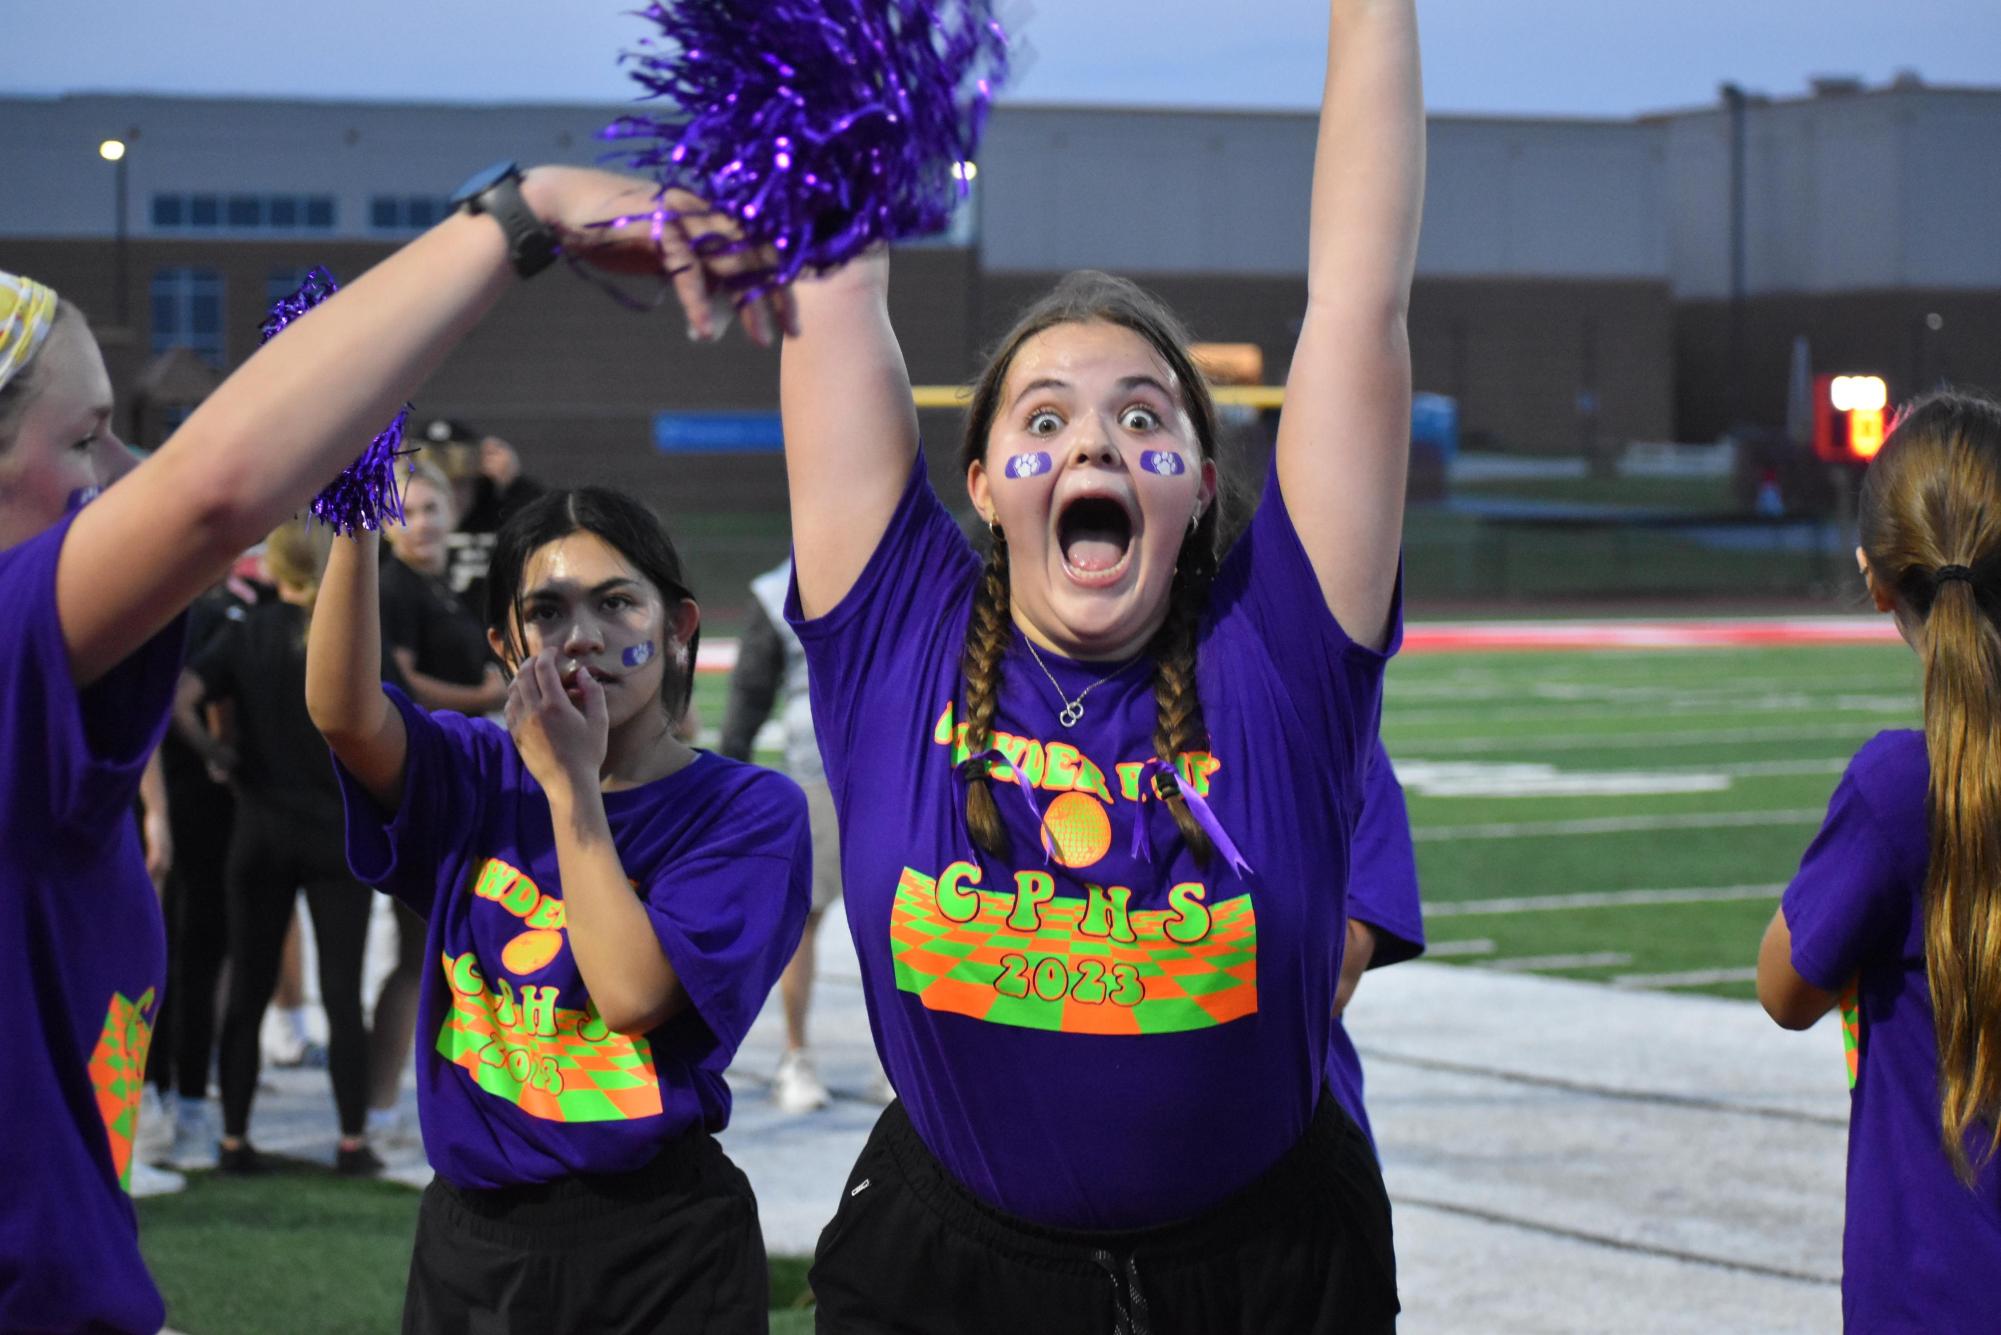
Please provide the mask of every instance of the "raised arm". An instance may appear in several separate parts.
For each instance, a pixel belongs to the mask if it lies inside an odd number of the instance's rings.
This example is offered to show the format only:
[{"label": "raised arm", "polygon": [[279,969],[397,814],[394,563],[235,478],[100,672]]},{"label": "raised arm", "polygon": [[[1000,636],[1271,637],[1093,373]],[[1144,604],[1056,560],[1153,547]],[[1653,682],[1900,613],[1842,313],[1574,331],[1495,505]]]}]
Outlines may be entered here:
[{"label": "raised arm", "polygon": [[1425,135],[1414,0],[1333,0],[1311,208],[1307,307],[1288,377],[1277,442],[1277,465],[1282,494],[1332,613],[1355,640],[1379,647],[1385,640],[1401,537],[1408,451],[1411,374],[1406,319],[1423,194]]},{"label": "raised arm", "polygon": [[321,581],[310,627],[307,652],[306,699],[309,714],[339,761],[386,812],[395,812],[401,804],[409,741],[401,713],[391,705],[381,686],[379,535],[335,539]]},{"label": "raised arm", "polygon": [[796,576],[803,612],[810,617],[830,611],[856,582],[887,527],[907,480],[919,438],[908,372],[888,316],[888,253],[878,252],[819,279],[800,281],[791,291],[798,329],[783,340],[781,397]]},{"label": "raised arm", "polygon": [[[459,213],[420,236],[289,327],[222,384],[159,451],[78,515],[62,549],[57,576],[57,600],[74,679],[87,685],[151,637],[228,568],[239,552],[300,506],[359,451],[474,324],[515,282],[500,229],[487,217]],[[539,168],[529,173],[523,193],[536,214],[565,234],[651,199],[652,186],[610,174],[569,168]],[[598,254],[624,268],[658,260],[643,224],[612,240],[594,239]]]}]

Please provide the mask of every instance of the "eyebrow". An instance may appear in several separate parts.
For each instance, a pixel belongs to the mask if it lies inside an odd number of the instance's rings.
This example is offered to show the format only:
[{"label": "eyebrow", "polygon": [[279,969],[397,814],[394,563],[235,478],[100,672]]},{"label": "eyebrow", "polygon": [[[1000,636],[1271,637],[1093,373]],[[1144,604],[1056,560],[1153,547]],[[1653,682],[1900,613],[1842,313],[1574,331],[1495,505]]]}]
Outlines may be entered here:
[{"label": "eyebrow", "polygon": [[[552,584],[544,585],[527,593],[523,602],[543,600],[560,600],[571,586],[567,584]],[[602,582],[587,591],[591,595],[602,595],[624,587],[639,588],[638,581],[628,577],[615,577]]]},{"label": "eyebrow", "polygon": [[[1123,377],[1116,383],[1120,393],[1127,393],[1137,388],[1150,388],[1172,402],[1174,395],[1157,377],[1147,374]],[[1056,377],[1043,377],[1027,383],[1017,395],[1010,408],[1016,407],[1033,392],[1042,389],[1068,390],[1073,386],[1068,382]]]}]

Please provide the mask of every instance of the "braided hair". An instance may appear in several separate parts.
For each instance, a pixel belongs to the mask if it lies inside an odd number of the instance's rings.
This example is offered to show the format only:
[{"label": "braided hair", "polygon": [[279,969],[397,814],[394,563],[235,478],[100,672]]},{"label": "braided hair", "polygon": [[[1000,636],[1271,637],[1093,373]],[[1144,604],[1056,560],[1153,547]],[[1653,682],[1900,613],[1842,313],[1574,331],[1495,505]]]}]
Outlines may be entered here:
[{"label": "braided hair", "polygon": [[[1088,269],[1070,274],[1025,312],[1004,338],[974,387],[959,454],[962,470],[983,459],[1007,375],[1020,349],[1033,337],[1064,324],[1106,323],[1129,329],[1144,338],[1173,373],[1204,458],[1219,464],[1217,414],[1207,381],[1193,359],[1186,330],[1164,303],[1131,281]],[[1197,634],[1220,552],[1218,505],[1209,505],[1182,542],[1166,618],[1146,649],[1153,659],[1156,720],[1153,741],[1156,758],[1178,773],[1182,755],[1208,750],[1209,741],[1196,682]],[[962,659],[964,744],[975,758],[989,750],[999,695],[1003,654],[1013,635],[1006,536],[996,527],[974,598]],[[966,817],[974,843],[992,855],[1006,856],[1009,844],[986,766],[973,761],[967,769]],[[1207,865],[1212,846],[1173,783],[1158,787],[1183,838],[1200,863]]]}]

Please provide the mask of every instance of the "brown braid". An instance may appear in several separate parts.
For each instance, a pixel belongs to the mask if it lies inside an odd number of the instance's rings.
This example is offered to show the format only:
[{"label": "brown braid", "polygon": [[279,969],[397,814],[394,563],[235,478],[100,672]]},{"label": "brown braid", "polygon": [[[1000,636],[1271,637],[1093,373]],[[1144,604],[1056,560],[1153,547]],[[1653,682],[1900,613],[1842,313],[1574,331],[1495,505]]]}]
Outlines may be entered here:
[{"label": "brown braid", "polygon": [[[995,527],[989,554],[975,595],[962,660],[965,689],[964,713],[965,743],[971,756],[979,756],[991,747],[992,725],[998,704],[1002,656],[1013,635],[1007,552],[1004,534]],[[996,857],[1006,857],[1010,844],[992,788],[992,780],[983,766],[975,765],[967,770],[966,818],[973,840],[978,846]]]},{"label": "brown braid", "polygon": [[[1156,756],[1179,776],[1178,759],[1186,753],[1207,751],[1209,740],[1198,693],[1196,675],[1197,631],[1215,569],[1215,519],[1211,512],[1184,543],[1170,595],[1168,615],[1148,648],[1155,660],[1154,685],[1156,720],[1153,742]],[[1184,840],[1199,865],[1206,868],[1214,848],[1176,787],[1166,804]]]}]

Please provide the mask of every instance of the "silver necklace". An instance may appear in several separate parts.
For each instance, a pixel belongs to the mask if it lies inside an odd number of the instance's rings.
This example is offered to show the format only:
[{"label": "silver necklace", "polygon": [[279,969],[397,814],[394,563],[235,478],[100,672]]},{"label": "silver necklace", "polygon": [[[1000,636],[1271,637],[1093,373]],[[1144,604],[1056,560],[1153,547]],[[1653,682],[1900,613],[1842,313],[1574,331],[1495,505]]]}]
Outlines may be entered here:
[{"label": "silver necklace", "polygon": [[1083,701],[1088,694],[1123,670],[1127,664],[1121,664],[1088,685],[1073,699],[1066,696],[1061,686],[1040,656],[1032,639],[1024,633],[1022,637],[1035,661],[1045,674],[1063,706],[1059,713],[1059,720],[1065,729],[1075,726],[1085,715]]}]

